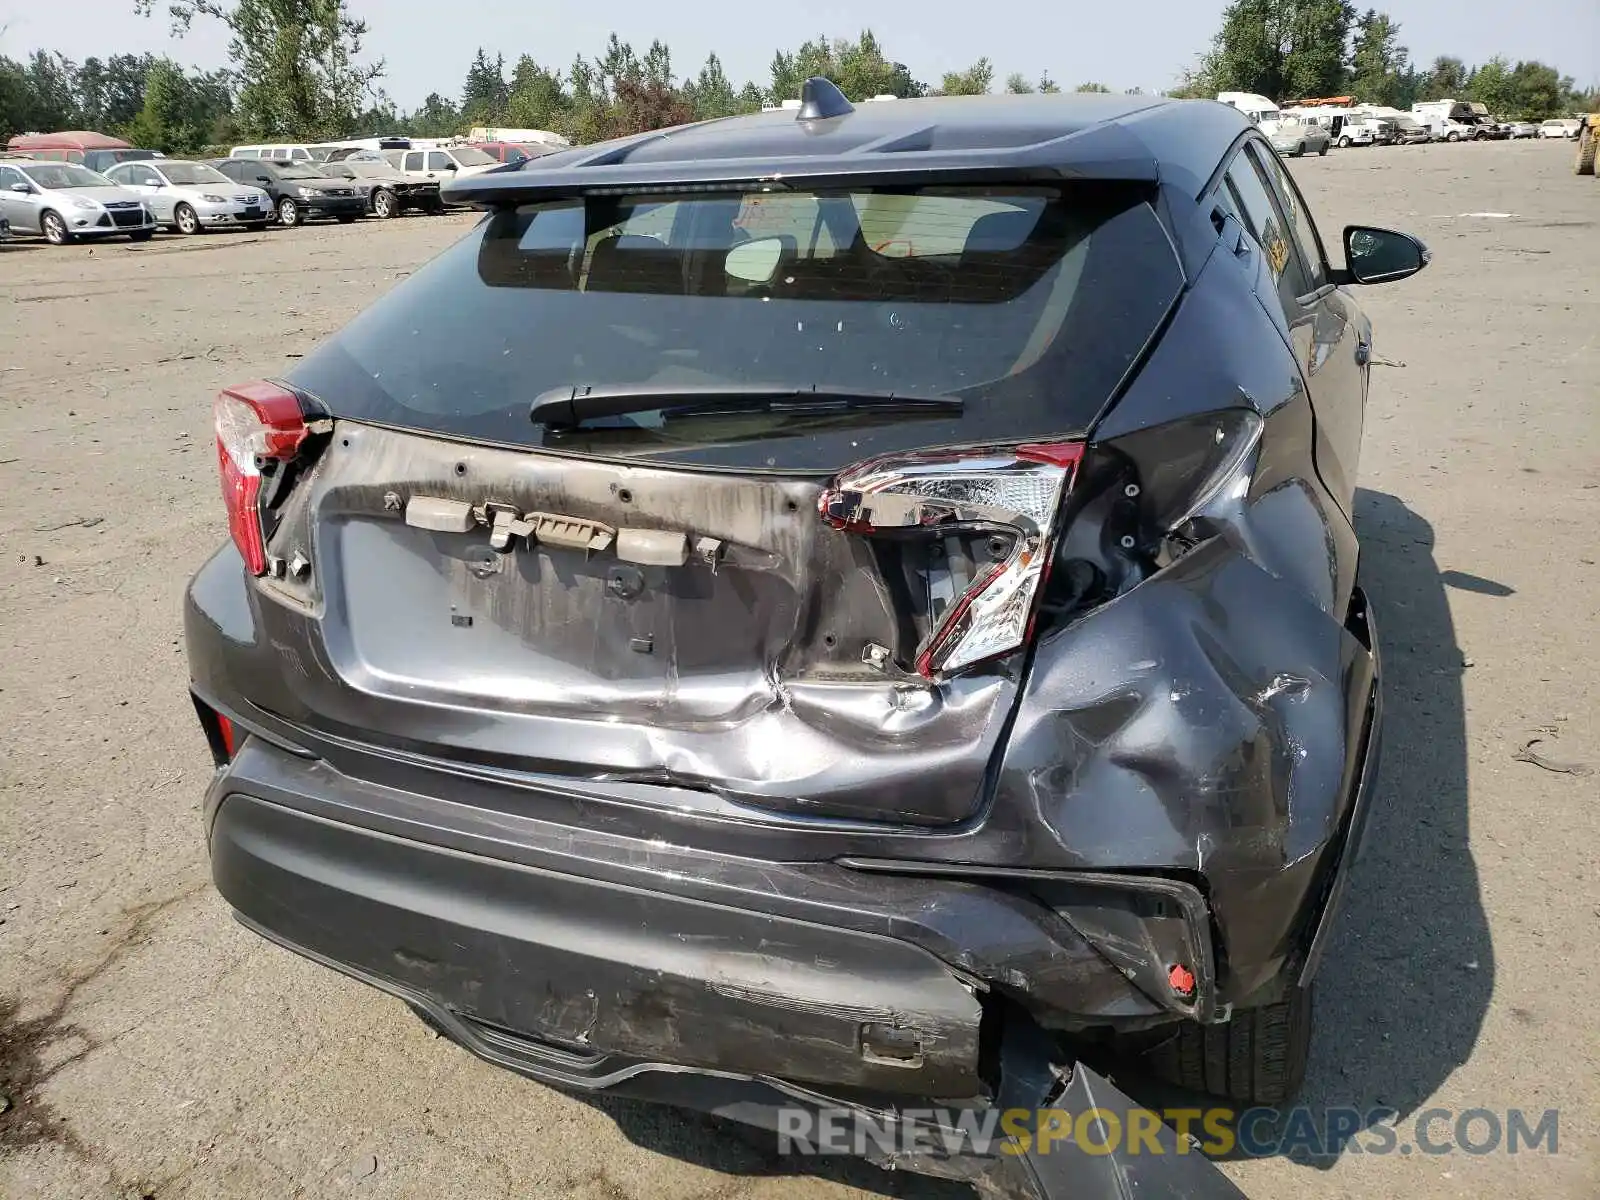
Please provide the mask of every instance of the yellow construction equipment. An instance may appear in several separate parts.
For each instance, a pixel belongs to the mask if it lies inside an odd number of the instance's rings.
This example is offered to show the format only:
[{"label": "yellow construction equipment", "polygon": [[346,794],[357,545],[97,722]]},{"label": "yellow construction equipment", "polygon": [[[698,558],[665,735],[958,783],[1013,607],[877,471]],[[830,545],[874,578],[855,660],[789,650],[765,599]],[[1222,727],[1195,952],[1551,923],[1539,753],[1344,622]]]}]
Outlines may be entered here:
[{"label": "yellow construction equipment", "polygon": [[1582,176],[1592,176],[1596,174],[1597,146],[1600,146],[1600,113],[1592,113],[1579,118],[1581,122],[1578,139],[1574,168],[1575,174]]}]

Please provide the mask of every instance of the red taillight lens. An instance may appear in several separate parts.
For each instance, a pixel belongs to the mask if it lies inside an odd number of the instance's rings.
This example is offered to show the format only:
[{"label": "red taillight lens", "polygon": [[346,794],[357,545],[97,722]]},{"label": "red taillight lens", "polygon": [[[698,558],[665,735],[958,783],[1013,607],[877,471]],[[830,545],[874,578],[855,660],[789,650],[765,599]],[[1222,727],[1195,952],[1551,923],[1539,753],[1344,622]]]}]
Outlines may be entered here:
[{"label": "red taillight lens", "polygon": [[258,381],[230,388],[219,393],[213,405],[222,494],[227,511],[230,534],[249,570],[256,575],[265,574],[267,567],[259,504],[263,462],[290,462],[308,434],[298,397],[279,385]]},{"label": "red taillight lens", "polygon": [[1002,558],[976,575],[943,608],[932,631],[916,652],[916,669],[929,679],[1017,650],[1027,641],[1055,535],[1062,501],[1070,489],[1084,449],[1081,443],[1037,443],[879,458],[843,471],[818,500],[821,519],[839,530],[867,535],[921,533],[938,536],[961,529],[1004,530],[1011,540]]},{"label": "red taillight lens", "polygon": [[237,738],[235,730],[230,719],[218,712],[216,718],[219,737],[226,755],[230,761],[235,755],[237,750]]}]

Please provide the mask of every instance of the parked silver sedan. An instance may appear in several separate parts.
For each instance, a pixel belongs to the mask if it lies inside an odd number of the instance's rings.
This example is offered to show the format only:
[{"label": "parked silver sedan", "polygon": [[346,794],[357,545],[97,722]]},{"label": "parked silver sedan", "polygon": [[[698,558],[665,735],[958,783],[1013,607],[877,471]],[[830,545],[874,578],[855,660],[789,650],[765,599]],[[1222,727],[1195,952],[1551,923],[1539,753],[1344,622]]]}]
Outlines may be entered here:
[{"label": "parked silver sedan", "polygon": [[265,190],[235,182],[211,166],[191,161],[163,159],[122,163],[105,171],[107,178],[142,195],[159,223],[185,234],[196,234],[213,227],[242,225],[261,230],[276,216],[273,205]]},{"label": "parked silver sedan", "polygon": [[1331,137],[1328,130],[1320,125],[1293,119],[1283,119],[1269,138],[1274,149],[1284,156],[1301,157],[1310,152],[1326,156],[1331,144]]},{"label": "parked silver sedan", "polygon": [[14,159],[0,163],[0,215],[8,219],[13,233],[41,235],[53,245],[63,245],[78,239],[125,234],[135,241],[149,240],[157,229],[155,219],[138,194],[117,186],[103,176],[73,163]]}]

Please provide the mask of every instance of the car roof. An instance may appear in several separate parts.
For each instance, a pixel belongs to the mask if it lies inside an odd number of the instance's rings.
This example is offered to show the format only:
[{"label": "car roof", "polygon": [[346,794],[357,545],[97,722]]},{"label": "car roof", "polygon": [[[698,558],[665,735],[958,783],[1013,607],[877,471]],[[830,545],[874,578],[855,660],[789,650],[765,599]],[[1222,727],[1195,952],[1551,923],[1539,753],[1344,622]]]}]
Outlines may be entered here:
[{"label": "car roof", "polygon": [[1117,179],[1193,183],[1197,192],[1233,141],[1252,128],[1243,113],[1214,101],[1180,101],[1154,95],[1032,94],[926,98],[860,103],[835,116],[807,117],[805,110],[782,109],[671,128],[540,156],[522,164],[447,183],[450,196],[491,203],[527,192],[585,192],[594,188],[747,180],[880,178],[959,173],[1052,179]]}]

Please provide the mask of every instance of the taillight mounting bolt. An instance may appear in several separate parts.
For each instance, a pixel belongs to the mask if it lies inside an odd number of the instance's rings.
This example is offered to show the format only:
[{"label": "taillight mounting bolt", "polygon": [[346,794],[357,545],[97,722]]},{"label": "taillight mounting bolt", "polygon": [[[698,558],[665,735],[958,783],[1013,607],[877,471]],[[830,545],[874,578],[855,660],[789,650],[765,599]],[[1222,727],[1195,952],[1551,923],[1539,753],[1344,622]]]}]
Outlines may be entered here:
[{"label": "taillight mounting bolt", "polygon": [[1141,493],[1141,487],[1136,483],[1128,483],[1124,489],[1124,495],[1130,499],[1138,497]]}]

